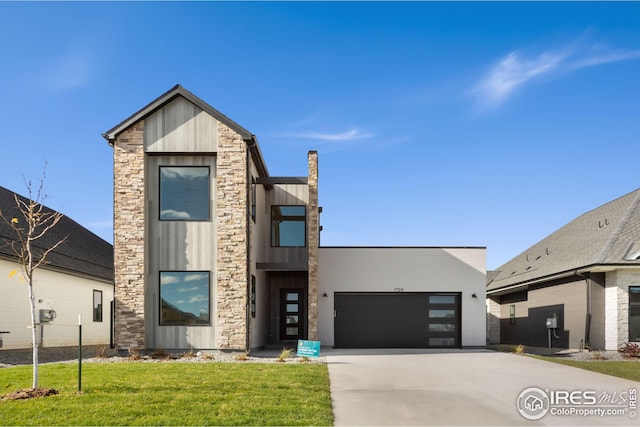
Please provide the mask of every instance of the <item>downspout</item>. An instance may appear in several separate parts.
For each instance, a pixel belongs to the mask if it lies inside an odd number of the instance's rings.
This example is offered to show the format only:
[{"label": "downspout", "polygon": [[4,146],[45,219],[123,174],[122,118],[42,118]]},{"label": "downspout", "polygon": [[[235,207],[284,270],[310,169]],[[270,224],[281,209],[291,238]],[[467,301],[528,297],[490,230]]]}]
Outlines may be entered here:
[{"label": "downspout", "polygon": [[590,272],[582,273],[578,273],[576,269],[576,274],[581,277],[585,277],[586,303],[585,328],[584,333],[583,345],[584,349],[590,349],[590,332],[592,312],[592,281],[590,277]]}]

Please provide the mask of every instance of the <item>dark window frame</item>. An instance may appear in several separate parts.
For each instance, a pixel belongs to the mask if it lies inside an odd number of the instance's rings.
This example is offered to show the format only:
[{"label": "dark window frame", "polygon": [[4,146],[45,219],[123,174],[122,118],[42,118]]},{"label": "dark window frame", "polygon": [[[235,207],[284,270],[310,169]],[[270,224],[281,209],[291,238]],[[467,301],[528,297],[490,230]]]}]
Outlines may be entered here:
[{"label": "dark window frame", "polygon": [[[270,211],[271,217],[270,222],[271,226],[270,237],[271,247],[276,248],[302,248],[307,247],[308,242],[307,241],[307,205],[271,205]],[[274,208],[280,208],[283,207],[292,207],[301,208],[304,210],[304,214],[300,216],[296,216],[284,217],[282,218],[288,218],[288,221],[304,222],[304,243],[301,245],[282,245],[279,241],[274,234]],[[302,218],[302,220],[298,219],[293,218]]]},{"label": "dark window frame", "polygon": [[[208,165],[158,165],[158,220],[164,222],[168,221],[189,222],[207,222],[211,221],[211,197],[212,193],[211,176],[211,167]],[[190,168],[198,168],[207,170],[207,214],[206,218],[195,218],[197,219],[190,218],[186,219],[174,218],[162,218],[162,170],[166,168],[179,168],[183,169]]]},{"label": "dark window frame", "polygon": [[250,305],[251,317],[254,318],[256,317],[256,276],[252,274],[251,276],[250,293]]},{"label": "dark window frame", "polygon": [[[161,270],[158,274],[158,301],[159,307],[158,326],[178,326],[201,327],[210,327],[212,323],[211,314],[212,314],[211,303],[212,292],[211,287],[211,272],[207,270]],[[195,323],[163,321],[163,303],[162,280],[163,273],[167,273],[174,274],[178,273],[191,274],[207,274],[207,311],[208,319],[206,323]]]},{"label": "dark window frame", "polygon": [[[93,309],[93,322],[103,322],[103,306],[104,308],[103,299],[103,291],[94,289],[92,294],[93,298],[93,303],[92,301]],[[99,303],[96,308],[96,295],[99,295]]]},{"label": "dark window frame", "polygon": [[628,341],[633,342],[638,342],[640,339],[640,327],[632,335],[632,326],[631,319],[632,311],[637,312],[636,314],[640,317],[640,301],[632,301],[632,289],[635,289],[640,295],[640,286],[629,286],[628,291]]},{"label": "dark window frame", "polygon": [[510,310],[509,315],[509,324],[511,325],[515,325],[516,323],[516,305],[514,304],[510,304],[509,309]]},{"label": "dark window frame", "polygon": [[255,179],[252,175],[251,180],[251,195],[250,193],[251,201],[250,207],[251,211],[250,213],[253,223],[255,224],[256,222],[257,208],[257,200],[256,202],[257,194],[257,184]]}]

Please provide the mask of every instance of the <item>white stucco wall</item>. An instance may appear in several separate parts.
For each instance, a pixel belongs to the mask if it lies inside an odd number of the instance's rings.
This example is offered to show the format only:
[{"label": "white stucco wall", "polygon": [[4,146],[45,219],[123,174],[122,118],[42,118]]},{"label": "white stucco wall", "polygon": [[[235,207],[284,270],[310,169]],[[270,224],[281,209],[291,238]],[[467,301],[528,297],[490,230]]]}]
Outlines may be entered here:
[{"label": "white stucco wall", "polygon": [[[334,292],[393,292],[400,288],[405,292],[461,292],[461,343],[463,347],[486,346],[486,308],[485,304],[486,272],[486,248],[438,248],[398,247],[394,248],[320,247],[319,253],[319,337],[322,345],[334,346]],[[475,293],[477,298],[471,296]]]},{"label": "white stucco wall", "polygon": [[[34,291],[36,301],[40,299],[50,302],[57,315],[53,322],[44,325],[42,347],[78,346],[78,316],[82,314],[83,334],[83,345],[108,345],[110,341],[110,325],[111,313],[110,304],[113,299],[113,285],[99,281],[40,268],[34,274]],[[4,349],[31,348],[30,311],[27,285],[19,279],[19,273],[11,278],[8,277],[10,272],[19,266],[15,263],[0,259],[0,330],[11,332],[2,336]],[[93,322],[93,290],[102,290],[103,318],[102,322]]]}]

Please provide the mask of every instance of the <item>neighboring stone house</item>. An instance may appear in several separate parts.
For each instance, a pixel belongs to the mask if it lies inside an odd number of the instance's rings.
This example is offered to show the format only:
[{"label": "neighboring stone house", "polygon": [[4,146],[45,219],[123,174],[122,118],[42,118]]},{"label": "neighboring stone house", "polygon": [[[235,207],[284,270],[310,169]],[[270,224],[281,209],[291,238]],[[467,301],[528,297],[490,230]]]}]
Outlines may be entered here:
[{"label": "neighboring stone house", "polygon": [[582,348],[616,350],[626,342],[640,342],[640,190],[637,190],[582,215],[506,263],[488,275],[487,295],[488,313],[488,336],[490,342],[544,346],[564,348]]},{"label": "neighboring stone house", "polygon": [[[36,297],[37,316],[47,316],[38,328],[39,345],[43,347],[78,346],[78,315],[83,317],[83,345],[110,345],[112,341],[113,261],[113,248],[110,244],[64,215],[56,226],[34,244],[35,249],[47,248],[66,237],[66,241],[49,254],[47,263],[34,272],[34,293]],[[32,347],[30,307],[27,285],[20,278],[20,273],[9,277],[10,272],[21,269],[10,246],[16,239],[15,231],[0,219],[0,331],[9,332],[1,335],[3,349],[24,349]],[[0,186],[0,210],[7,219],[16,218],[20,221],[22,217],[17,208],[14,192]],[[18,196],[20,201],[28,201],[24,197]],[[44,211],[52,211],[44,205]]]},{"label": "neighboring stone house", "polygon": [[[485,248],[319,248],[318,155],[314,150],[307,153],[308,177],[274,177],[269,174],[255,136],[178,84],[103,135],[114,150],[114,236],[116,301],[115,314],[115,341],[120,351],[150,349],[248,350],[260,347],[289,345],[300,339],[320,340],[323,345],[445,347],[480,346],[485,345],[484,310],[485,286]],[[387,322],[394,331],[382,342],[366,326],[371,319],[385,316],[380,307],[391,307]],[[360,322],[341,322],[343,313],[355,316]],[[411,318],[392,316],[396,313],[413,313]],[[369,338],[352,342],[353,333]],[[354,261],[340,268],[346,258]],[[348,268],[359,264],[359,271]]]}]

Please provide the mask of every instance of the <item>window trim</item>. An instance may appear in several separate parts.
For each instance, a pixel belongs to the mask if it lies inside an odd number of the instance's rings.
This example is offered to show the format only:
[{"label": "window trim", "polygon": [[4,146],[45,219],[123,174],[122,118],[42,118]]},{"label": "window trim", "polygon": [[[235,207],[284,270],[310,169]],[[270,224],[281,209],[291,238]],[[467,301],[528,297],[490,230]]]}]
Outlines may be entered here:
[{"label": "window trim", "polygon": [[[270,207],[270,243],[272,248],[303,248],[307,247],[307,226],[308,228],[307,219],[307,205],[276,204],[272,204]],[[304,222],[304,241],[303,245],[288,245],[284,246],[280,244],[274,244],[274,217],[273,215],[275,207],[299,207],[304,209],[304,215],[299,218],[303,218],[303,221],[296,221],[299,222]]]},{"label": "window trim", "polygon": [[[159,312],[158,321],[158,325],[161,326],[203,327],[210,327],[212,324],[212,310],[211,305],[212,301],[211,278],[211,271],[207,270],[160,270],[158,273],[158,314]],[[207,294],[208,302],[208,322],[206,323],[164,323],[162,319],[162,276],[163,273],[174,273],[197,274],[202,274],[206,273],[208,278]]]},{"label": "window trim", "polygon": [[[212,190],[211,179],[211,167],[208,165],[166,165],[162,164],[158,166],[158,220],[162,222],[176,221],[177,222],[210,222],[212,214],[211,203]],[[166,219],[162,218],[162,168],[207,168],[207,218],[189,219],[170,218]]]},{"label": "window trim", "polygon": [[[637,342],[637,337],[631,337],[631,310],[632,308],[636,309],[640,311],[640,302],[632,302],[631,297],[632,289],[638,289],[640,292],[640,285],[633,285],[628,287],[628,317],[627,321],[628,325],[628,342]],[[638,331],[637,335],[640,336],[640,331]]]},{"label": "window trim", "polygon": [[[94,289],[92,295],[93,299],[92,304],[92,314],[93,322],[103,322],[104,303],[103,296],[103,291]],[[98,307],[96,307],[96,295],[99,295],[99,301]],[[96,313],[96,309],[98,310]]]}]

